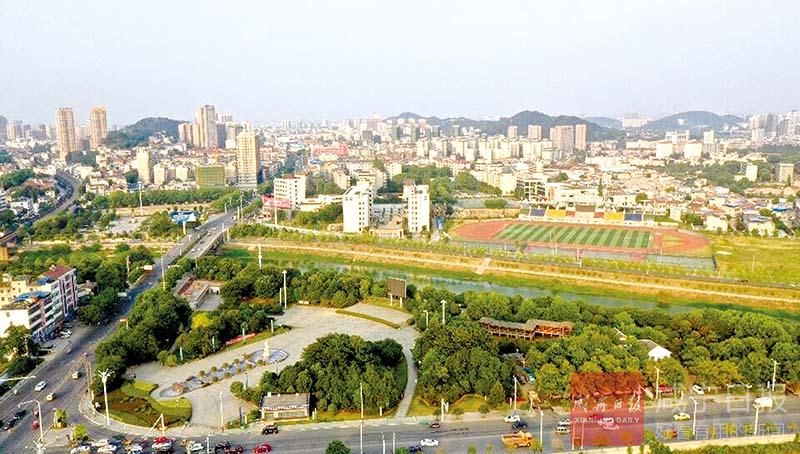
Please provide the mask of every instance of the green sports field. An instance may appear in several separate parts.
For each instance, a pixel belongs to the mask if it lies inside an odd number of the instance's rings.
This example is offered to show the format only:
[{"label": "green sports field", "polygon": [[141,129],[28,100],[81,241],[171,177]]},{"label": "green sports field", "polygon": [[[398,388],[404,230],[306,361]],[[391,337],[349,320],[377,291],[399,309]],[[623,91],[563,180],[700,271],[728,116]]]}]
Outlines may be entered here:
[{"label": "green sports field", "polygon": [[618,228],[603,228],[591,226],[563,225],[553,225],[514,223],[499,232],[494,238],[505,241],[539,243],[556,243],[564,245],[571,245],[592,246],[617,249],[648,249],[651,244],[651,232],[646,230]]}]

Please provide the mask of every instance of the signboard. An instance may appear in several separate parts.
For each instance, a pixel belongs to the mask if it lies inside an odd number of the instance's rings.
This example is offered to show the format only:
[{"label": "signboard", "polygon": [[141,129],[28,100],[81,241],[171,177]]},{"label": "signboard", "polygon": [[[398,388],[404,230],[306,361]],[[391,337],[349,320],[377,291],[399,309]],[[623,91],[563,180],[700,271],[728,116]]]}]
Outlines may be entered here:
[{"label": "signboard", "polygon": [[572,445],[576,448],[582,449],[586,447],[637,446],[643,444],[644,422],[643,379],[640,372],[581,372],[570,375],[570,412]]},{"label": "signboard", "polygon": [[292,209],[292,204],[290,200],[276,199],[273,197],[265,195],[262,195],[262,204],[263,208],[276,209]]},{"label": "signboard", "polygon": [[394,278],[387,278],[387,286],[391,297],[402,298],[406,298],[406,284],[405,280]]},{"label": "signboard", "polygon": [[195,211],[189,210],[176,210],[171,213],[172,222],[176,224],[196,222],[197,220],[197,215]]}]

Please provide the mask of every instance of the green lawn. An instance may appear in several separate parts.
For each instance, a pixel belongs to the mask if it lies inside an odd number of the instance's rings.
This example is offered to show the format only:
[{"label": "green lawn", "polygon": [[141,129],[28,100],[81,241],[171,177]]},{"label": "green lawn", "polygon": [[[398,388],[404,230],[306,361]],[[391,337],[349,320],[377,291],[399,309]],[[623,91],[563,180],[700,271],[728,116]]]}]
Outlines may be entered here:
[{"label": "green lawn", "polygon": [[157,401],[149,395],[158,386],[150,383],[139,381],[125,383],[121,388],[108,393],[109,407],[109,413],[116,419],[129,424],[145,427],[152,427],[160,416],[164,414],[164,425],[169,426],[175,426],[183,424],[191,419],[192,407],[188,400],[184,398],[162,401]]},{"label": "green lawn", "polygon": [[800,285],[800,241],[793,239],[763,238],[728,235],[710,235],[715,259],[722,276],[749,280],[755,282],[771,282],[785,284]]},{"label": "green lawn", "polygon": [[565,245],[572,245],[595,246],[614,248],[641,249],[646,249],[650,247],[651,239],[651,233],[645,230],[618,228],[603,228],[592,226],[576,226],[529,224],[516,223],[507,227],[496,235],[496,239],[511,241],[548,243],[552,242]]}]

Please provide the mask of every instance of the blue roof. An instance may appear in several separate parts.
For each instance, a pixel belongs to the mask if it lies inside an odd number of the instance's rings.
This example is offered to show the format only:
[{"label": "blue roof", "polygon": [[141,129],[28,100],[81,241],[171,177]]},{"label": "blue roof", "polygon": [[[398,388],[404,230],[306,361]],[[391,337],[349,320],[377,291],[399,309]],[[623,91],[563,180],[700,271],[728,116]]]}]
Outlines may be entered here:
[{"label": "blue roof", "polygon": [[31,291],[33,292],[24,293],[17,296],[16,296],[14,300],[15,302],[22,301],[26,300],[32,297],[41,298],[43,298],[49,296],[50,294],[49,292],[39,291]]}]

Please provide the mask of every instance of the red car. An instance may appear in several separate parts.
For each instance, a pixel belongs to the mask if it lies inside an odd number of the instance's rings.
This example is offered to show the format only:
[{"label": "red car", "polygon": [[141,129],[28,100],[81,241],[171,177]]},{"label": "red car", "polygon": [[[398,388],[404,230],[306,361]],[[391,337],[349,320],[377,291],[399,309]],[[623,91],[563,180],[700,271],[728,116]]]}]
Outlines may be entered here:
[{"label": "red car", "polygon": [[271,445],[265,443],[261,445],[254,448],[253,449],[253,454],[260,454],[269,453],[273,450],[272,449]]}]

